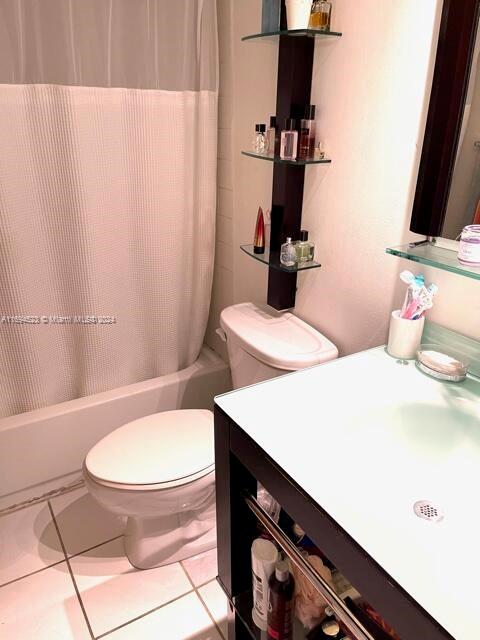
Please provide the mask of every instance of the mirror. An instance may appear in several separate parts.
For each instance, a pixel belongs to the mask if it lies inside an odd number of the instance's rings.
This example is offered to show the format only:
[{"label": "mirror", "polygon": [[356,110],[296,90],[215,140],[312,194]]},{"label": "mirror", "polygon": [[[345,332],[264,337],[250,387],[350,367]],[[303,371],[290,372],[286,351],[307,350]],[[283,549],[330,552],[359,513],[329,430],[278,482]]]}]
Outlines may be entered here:
[{"label": "mirror", "polygon": [[451,239],[456,239],[466,224],[480,223],[480,65],[479,0],[444,0],[429,108],[410,229],[415,232],[428,236],[440,236]]},{"label": "mirror", "polygon": [[459,236],[464,226],[471,224],[480,224],[480,69],[479,64],[480,42],[480,34],[477,28],[477,33],[471,65],[458,141],[444,221],[440,235],[446,238],[455,239]]}]

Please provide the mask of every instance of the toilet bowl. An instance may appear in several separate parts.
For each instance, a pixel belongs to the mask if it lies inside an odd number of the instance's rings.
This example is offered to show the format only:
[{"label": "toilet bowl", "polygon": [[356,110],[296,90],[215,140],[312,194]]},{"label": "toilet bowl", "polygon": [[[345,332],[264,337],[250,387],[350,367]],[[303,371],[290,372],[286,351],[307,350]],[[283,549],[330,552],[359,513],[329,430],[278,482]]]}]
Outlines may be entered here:
[{"label": "toilet bowl", "polygon": [[127,517],[124,541],[126,555],[132,565],[142,570],[175,562],[210,549],[216,545],[213,413],[205,410],[178,410],[149,415],[122,426],[106,436],[93,447],[85,458],[83,469],[86,486],[93,497],[106,509],[118,515]]},{"label": "toilet bowl", "polygon": [[[108,510],[127,518],[124,542],[126,555],[133,566],[144,569],[169,564],[213,548],[216,544],[214,448],[213,414],[205,410],[177,410],[150,415],[124,425],[106,436],[91,449],[84,462],[83,470],[87,488],[95,499]],[[223,309],[221,316],[221,325],[227,345],[234,388],[252,384],[336,358],[338,354],[336,347],[324,336],[291,313],[279,313],[264,305],[245,303]]]}]

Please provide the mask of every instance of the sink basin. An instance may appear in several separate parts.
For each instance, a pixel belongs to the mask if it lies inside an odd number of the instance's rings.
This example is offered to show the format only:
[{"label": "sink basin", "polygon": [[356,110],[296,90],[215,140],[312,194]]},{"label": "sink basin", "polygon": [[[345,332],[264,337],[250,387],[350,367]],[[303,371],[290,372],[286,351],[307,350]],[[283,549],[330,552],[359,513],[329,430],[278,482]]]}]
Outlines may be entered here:
[{"label": "sink basin", "polygon": [[[227,394],[216,399],[217,404],[240,426],[374,559],[455,638],[480,637],[477,579],[480,574],[480,498],[480,379],[470,376],[462,383],[442,382],[425,375],[411,362],[400,364],[380,347]],[[415,513],[414,504],[424,500],[443,515],[442,519],[426,520]]]}]

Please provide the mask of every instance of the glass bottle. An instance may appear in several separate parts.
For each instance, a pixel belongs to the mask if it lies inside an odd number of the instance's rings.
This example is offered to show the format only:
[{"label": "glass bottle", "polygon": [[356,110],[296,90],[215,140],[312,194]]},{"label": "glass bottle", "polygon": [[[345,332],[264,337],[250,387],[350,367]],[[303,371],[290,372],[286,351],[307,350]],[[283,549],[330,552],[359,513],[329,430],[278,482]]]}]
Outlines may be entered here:
[{"label": "glass bottle", "polygon": [[314,159],[317,160],[321,160],[325,158],[324,144],[322,142],[318,142],[315,146],[314,153]]},{"label": "glass bottle", "polygon": [[301,127],[300,132],[299,148],[298,157],[302,159],[313,159],[315,148],[315,137],[316,133],[315,118],[315,105],[306,105],[305,108],[304,117],[300,122]]},{"label": "glass bottle", "polygon": [[275,155],[276,142],[278,138],[277,129],[276,116],[270,116],[270,125],[267,131],[267,150],[269,155]]},{"label": "glass bottle", "polygon": [[309,28],[325,31],[330,31],[331,14],[332,4],[327,0],[314,0],[312,7],[309,24]]},{"label": "glass bottle", "polygon": [[290,267],[296,265],[296,253],[295,248],[290,237],[287,237],[286,241],[287,242],[281,245],[280,260],[281,264],[285,265]]},{"label": "glass bottle", "polygon": [[280,158],[287,160],[296,160],[297,154],[298,133],[295,128],[295,120],[290,118],[286,122],[286,129],[281,132],[280,153]]},{"label": "glass bottle", "polygon": [[296,241],[294,244],[297,262],[301,264],[312,261],[314,257],[314,243],[308,240],[308,231],[304,230],[300,230],[300,240]]},{"label": "glass bottle", "polygon": [[264,154],[267,152],[267,148],[266,125],[264,124],[255,124],[255,136],[253,140],[253,149],[256,153],[260,154]]}]

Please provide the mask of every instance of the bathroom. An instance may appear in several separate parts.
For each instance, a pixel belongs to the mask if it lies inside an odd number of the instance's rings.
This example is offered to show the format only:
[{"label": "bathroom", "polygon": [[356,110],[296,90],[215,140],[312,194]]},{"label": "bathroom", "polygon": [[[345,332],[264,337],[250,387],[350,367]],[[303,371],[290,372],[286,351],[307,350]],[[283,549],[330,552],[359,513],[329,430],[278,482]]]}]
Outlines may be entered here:
[{"label": "bathroom", "polygon": [[[84,460],[97,444],[126,424],[162,412],[214,410],[214,398],[233,389],[222,311],[240,303],[268,304],[271,281],[294,296],[293,315],[327,338],[338,352],[339,364],[387,342],[392,311],[401,308],[406,288],[398,276],[406,268],[439,286],[427,319],[477,345],[480,340],[480,298],[475,278],[388,255],[385,249],[421,241],[433,234],[410,232],[426,128],[443,10],[453,3],[448,0],[365,0],[361,3],[331,0],[331,29],[342,36],[315,37],[310,103],[316,106],[316,134],[331,162],[305,167],[301,221],[315,245],[315,259],[322,267],[299,273],[296,279],[270,276],[272,270],[239,248],[253,242],[257,213],[262,206],[268,246],[275,163],[249,158],[256,123],[268,123],[276,108],[279,37],[241,40],[262,30],[262,0],[137,0],[0,0],[0,316],[46,316],[39,326],[2,321],[0,333],[0,630],[9,638],[160,638],[168,640],[233,640],[232,611],[219,581],[215,542],[208,538],[203,549],[179,554],[157,568],[135,568],[124,552],[125,516],[105,508],[85,483]],[[175,437],[166,449],[174,462],[188,461],[193,435],[179,453]],[[297,431],[306,415],[298,405],[298,425],[288,423],[277,431]],[[182,130],[177,150],[169,145],[168,130]],[[83,326],[72,326],[60,319],[69,315],[81,317]],[[147,448],[134,425],[132,447]],[[131,458],[128,471],[150,473],[147,463],[135,467]],[[161,101],[169,91],[178,97],[171,103]],[[334,362],[317,368],[334,372]],[[295,405],[295,396],[288,395],[284,403]],[[272,317],[285,317],[271,307]],[[302,372],[285,378],[300,379]]]}]

